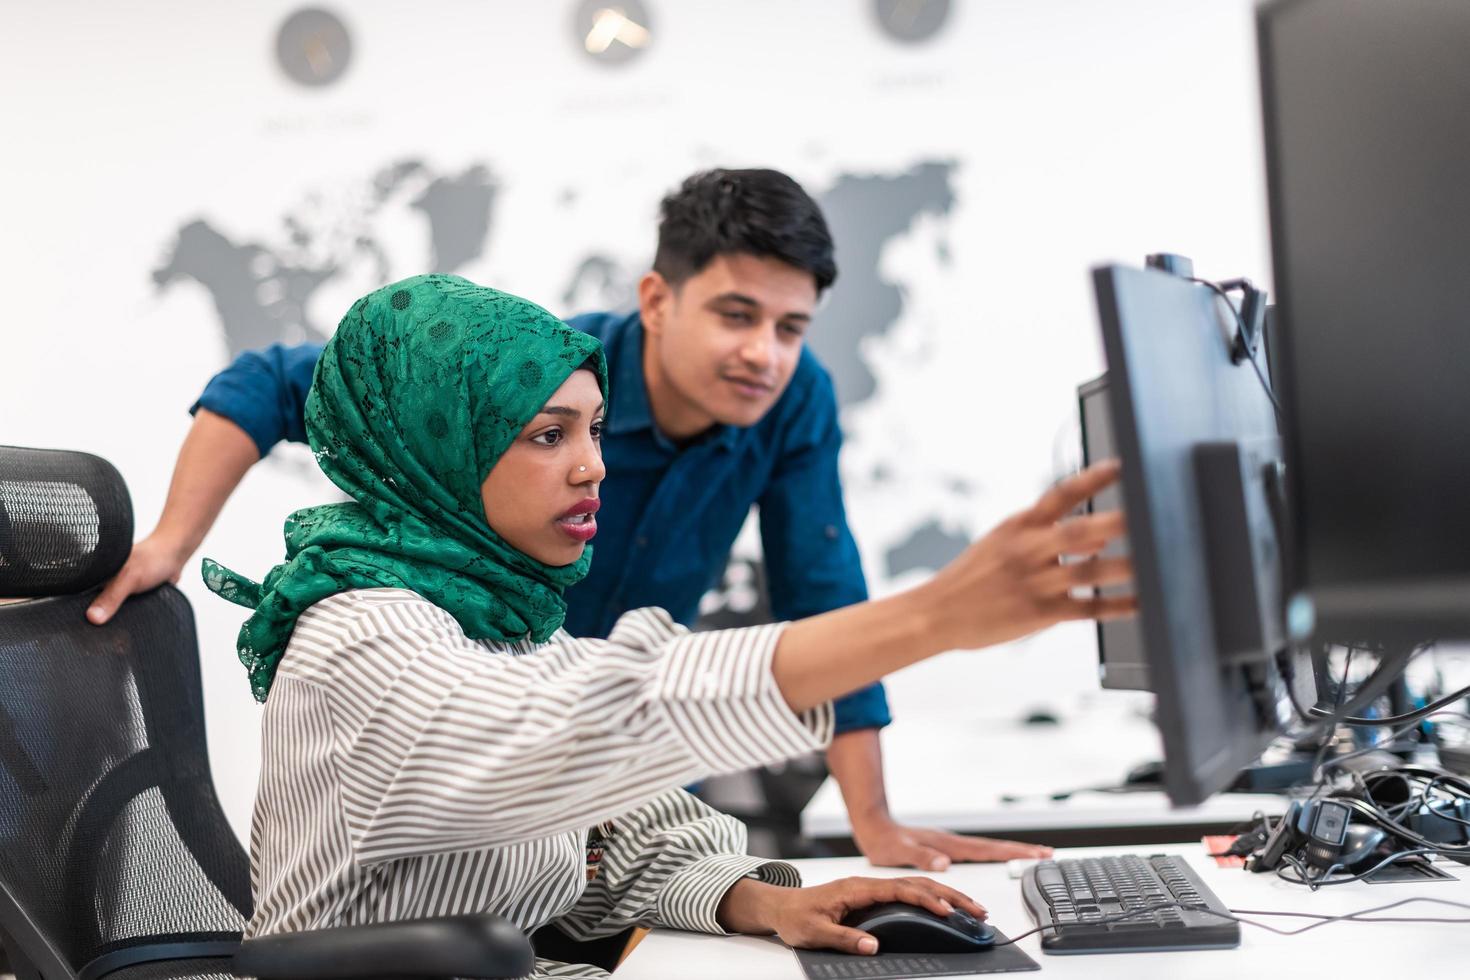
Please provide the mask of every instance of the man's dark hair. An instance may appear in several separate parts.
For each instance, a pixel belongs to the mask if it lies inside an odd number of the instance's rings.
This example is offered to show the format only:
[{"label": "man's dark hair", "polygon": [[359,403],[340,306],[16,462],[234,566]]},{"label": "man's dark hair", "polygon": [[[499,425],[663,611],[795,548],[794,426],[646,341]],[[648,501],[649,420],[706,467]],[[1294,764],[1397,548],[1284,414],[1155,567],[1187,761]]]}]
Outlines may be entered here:
[{"label": "man's dark hair", "polygon": [[771,169],[714,169],[693,174],[662,201],[658,246],[652,268],[676,288],[720,255],[740,253],[774,258],[814,275],[819,295],[833,283],[837,274],[831,235],[818,204],[789,176]]}]

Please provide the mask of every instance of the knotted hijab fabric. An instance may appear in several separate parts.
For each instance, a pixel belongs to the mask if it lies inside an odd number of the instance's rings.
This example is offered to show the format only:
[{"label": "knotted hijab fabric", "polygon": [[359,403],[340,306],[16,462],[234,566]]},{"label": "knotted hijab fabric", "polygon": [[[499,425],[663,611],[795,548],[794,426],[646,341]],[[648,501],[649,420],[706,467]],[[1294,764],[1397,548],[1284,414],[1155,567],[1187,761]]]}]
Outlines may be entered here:
[{"label": "knotted hijab fabric", "polygon": [[451,614],[470,638],[504,641],[527,637],[541,643],[559,628],[566,612],[562,591],[585,576],[592,555],[590,547],[570,566],[547,566],[509,546],[486,522],[480,486],[502,454],[572,372],[585,365],[593,367],[607,399],[606,366],[600,344],[529,301],[452,276],[426,275],[388,285],[360,299],[351,307],[322,353],[305,406],[306,434],[322,471],[354,500],[297,510],[285,523],[286,558],[258,584],[206,558],[203,565],[208,588],[255,611],[239,632],[237,647],[256,700],[264,701],[298,617],[317,601],[354,588],[396,587],[412,590]]}]

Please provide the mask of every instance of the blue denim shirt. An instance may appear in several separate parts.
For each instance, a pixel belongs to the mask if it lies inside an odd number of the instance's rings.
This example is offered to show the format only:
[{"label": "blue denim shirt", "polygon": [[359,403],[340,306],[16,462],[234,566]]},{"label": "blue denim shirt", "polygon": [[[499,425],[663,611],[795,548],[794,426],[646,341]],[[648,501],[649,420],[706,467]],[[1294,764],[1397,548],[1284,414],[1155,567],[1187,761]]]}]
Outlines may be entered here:
[{"label": "blue denim shirt", "polygon": [[[622,612],[646,606],[663,607],[678,623],[693,625],[702,595],[720,581],[733,543],[752,506],[757,504],[772,610],[779,620],[799,619],[864,600],[868,596],[856,546],[846,521],[837,466],[841,435],[831,379],[810,351],[804,349],[787,391],[754,427],[717,426],[691,444],[676,448],[654,425],[642,373],[643,328],[637,314],[588,314],[567,322],[604,343],[610,375],[610,399],[602,441],[608,477],[600,489],[602,503],[589,576],[567,591],[567,630],[575,636],[605,637]],[[321,345],[277,346],[243,354],[211,380],[193,409],[204,407],[235,422],[251,436],[264,456],[281,439],[306,442],[303,410]],[[837,731],[886,726],[891,719],[883,687],[876,683],[836,702]]]}]

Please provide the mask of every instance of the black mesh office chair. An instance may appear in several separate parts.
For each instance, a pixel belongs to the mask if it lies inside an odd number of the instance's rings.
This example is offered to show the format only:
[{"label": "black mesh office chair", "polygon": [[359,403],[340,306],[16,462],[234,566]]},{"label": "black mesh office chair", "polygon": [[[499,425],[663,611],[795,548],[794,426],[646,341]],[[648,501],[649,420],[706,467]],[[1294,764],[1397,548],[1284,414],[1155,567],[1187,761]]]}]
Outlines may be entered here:
[{"label": "black mesh office chair", "polygon": [[196,636],[191,609],[183,595],[169,585],[128,601],[108,625],[94,628],[83,615],[98,586],[122,565],[130,548],[133,526],[129,494],[115,468],[99,458],[78,453],[0,447],[0,597],[26,597],[0,606],[0,939],[20,980],[218,977],[519,977],[532,970],[531,944],[512,924],[488,914],[316,931],[239,942],[251,909],[248,859],[225,819],[213,788],[206,747]]}]

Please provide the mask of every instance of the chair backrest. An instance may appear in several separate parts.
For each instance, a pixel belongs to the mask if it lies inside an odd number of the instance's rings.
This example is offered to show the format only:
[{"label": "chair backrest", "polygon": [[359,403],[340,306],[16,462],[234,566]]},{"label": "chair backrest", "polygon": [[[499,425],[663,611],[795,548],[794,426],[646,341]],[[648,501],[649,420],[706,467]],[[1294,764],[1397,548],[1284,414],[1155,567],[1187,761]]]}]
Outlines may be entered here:
[{"label": "chair backrest", "polygon": [[119,568],[131,545],[131,506],[123,481],[109,464],[84,454],[0,448],[0,595],[35,597],[0,607],[0,928],[13,961],[24,960],[44,977],[91,976],[126,963],[228,953],[251,911],[248,859],[219,807],[208,766],[194,617],[184,596],[169,585],[127,601],[108,625],[95,628],[83,618],[97,585]]},{"label": "chair backrest", "polygon": [[48,596],[81,592],[104,581],[124,563],[131,548],[133,520],[130,498],[121,476],[111,464],[101,458],[83,453],[0,446],[0,597]]}]

